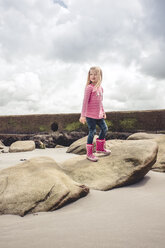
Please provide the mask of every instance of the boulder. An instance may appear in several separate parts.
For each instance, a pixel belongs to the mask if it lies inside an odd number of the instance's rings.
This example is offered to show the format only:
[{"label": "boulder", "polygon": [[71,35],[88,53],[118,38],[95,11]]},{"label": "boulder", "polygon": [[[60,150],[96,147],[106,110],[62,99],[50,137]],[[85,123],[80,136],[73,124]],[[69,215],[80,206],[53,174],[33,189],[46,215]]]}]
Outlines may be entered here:
[{"label": "boulder", "polygon": [[75,182],[65,174],[61,170],[57,164],[52,158],[46,157],[36,157],[21,163],[17,165],[0,171],[0,214],[14,214],[18,215],[23,216],[29,213],[32,213],[44,211],[52,211],[57,209],[72,201],[74,201],[88,194],[89,190],[86,186]]},{"label": "boulder", "polygon": [[158,151],[157,160],[155,164],[153,165],[152,170],[154,171],[161,172],[165,172],[165,134],[156,134],[140,133],[136,133],[128,137],[128,140],[139,140],[150,139],[156,141],[158,144]]},{"label": "boulder", "polygon": [[[89,136],[86,136],[84,137],[80,139],[79,139],[70,145],[66,152],[68,153],[72,153],[81,155],[86,154],[86,149],[87,137]],[[94,146],[95,148],[96,144],[96,138],[99,137],[95,135],[94,138],[94,142],[93,140]]]},{"label": "boulder", "polygon": [[11,146],[9,148],[9,152],[20,152],[31,151],[35,149],[35,142],[30,140],[25,140],[27,141],[17,141],[11,144]]},{"label": "boulder", "polygon": [[129,140],[114,140],[110,141],[107,141],[107,148],[110,148],[112,152],[110,156],[100,156],[98,162],[92,162],[86,159],[85,155],[75,157],[71,159],[67,160],[61,164],[61,167],[65,172],[68,175],[75,181],[86,185],[87,187],[98,190],[107,190],[118,187],[136,183],[144,177],[152,167],[156,160],[157,153],[158,147],[156,142],[148,140],[139,141]]}]

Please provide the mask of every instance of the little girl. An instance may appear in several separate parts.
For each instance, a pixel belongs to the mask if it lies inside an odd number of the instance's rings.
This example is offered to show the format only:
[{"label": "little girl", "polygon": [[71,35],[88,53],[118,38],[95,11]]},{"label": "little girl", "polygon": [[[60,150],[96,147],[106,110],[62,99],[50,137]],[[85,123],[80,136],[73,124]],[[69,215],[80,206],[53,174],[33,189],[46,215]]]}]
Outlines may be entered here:
[{"label": "little girl", "polygon": [[108,155],[110,154],[110,150],[105,149],[105,136],[108,129],[104,119],[106,119],[106,114],[105,114],[102,102],[103,98],[103,88],[101,87],[102,75],[102,70],[98,67],[91,67],[88,73],[87,83],[86,85],[83,103],[82,112],[79,121],[84,124],[85,124],[86,121],[89,129],[89,131],[86,148],[87,150],[87,159],[88,159],[95,162],[99,160],[98,159],[93,153],[94,148],[93,141],[94,136],[96,133],[96,124],[100,127],[101,131],[100,130],[99,138],[96,139],[96,153],[105,153],[103,154]]}]

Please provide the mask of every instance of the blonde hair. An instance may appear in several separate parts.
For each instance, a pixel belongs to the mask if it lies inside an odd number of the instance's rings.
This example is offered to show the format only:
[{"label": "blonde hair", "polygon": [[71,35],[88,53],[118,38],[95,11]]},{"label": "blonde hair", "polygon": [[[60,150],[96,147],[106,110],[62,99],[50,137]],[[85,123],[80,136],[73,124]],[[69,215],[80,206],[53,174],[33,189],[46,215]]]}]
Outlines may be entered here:
[{"label": "blonde hair", "polygon": [[99,73],[99,77],[98,81],[95,86],[96,91],[97,89],[101,84],[102,80],[102,71],[100,67],[91,67],[89,70],[87,80],[86,86],[90,84],[91,84],[90,77],[90,71],[93,70],[98,72]]}]

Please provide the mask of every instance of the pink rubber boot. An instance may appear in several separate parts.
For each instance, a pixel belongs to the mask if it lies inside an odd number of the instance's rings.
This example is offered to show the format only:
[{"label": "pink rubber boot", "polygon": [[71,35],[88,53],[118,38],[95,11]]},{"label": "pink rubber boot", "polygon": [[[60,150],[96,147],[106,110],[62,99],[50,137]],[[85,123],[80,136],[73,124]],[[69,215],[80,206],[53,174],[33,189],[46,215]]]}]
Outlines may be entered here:
[{"label": "pink rubber boot", "polygon": [[88,144],[86,145],[87,155],[87,159],[91,160],[89,161],[97,162],[98,160],[98,159],[95,155],[94,157],[93,150],[93,144]]},{"label": "pink rubber boot", "polygon": [[106,148],[106,144],[105,139],[98,139],[97,137],[96,142],[96,153],[105,153],[103,154],[107,156],[110,155],[111,151],[106,149],[105,146]]}]

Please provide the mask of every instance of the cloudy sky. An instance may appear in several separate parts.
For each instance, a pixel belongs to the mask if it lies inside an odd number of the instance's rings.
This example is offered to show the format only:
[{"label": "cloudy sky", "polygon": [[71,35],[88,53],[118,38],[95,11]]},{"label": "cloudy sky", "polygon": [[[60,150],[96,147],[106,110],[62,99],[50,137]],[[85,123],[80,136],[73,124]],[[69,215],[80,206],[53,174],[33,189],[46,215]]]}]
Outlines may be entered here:
[{"label": "cloudy sky", "polygon": [[165,0],[21,0],[0,0],[0,115],[60,113],[81,113],[84,90],[88,71],[91,66],[100,66],[103,70],[104,106],[105,111],[165,109],[165,30],[164,26],[165,20]]}]

